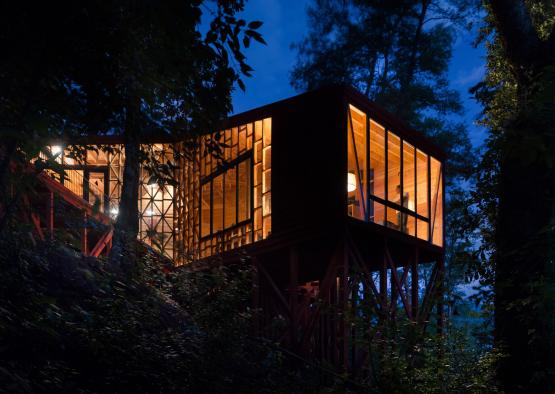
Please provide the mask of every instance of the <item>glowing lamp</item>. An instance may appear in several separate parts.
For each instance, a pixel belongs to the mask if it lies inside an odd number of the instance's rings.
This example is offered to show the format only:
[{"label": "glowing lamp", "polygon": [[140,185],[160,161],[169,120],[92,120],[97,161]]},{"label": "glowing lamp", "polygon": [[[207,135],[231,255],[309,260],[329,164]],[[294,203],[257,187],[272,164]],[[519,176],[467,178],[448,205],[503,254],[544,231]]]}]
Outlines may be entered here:
[{"label": "glowing lamp", "polygon": [[356,176],[354,173],[350,172],[348,172],[347,177],[347,190],[348,192],[352,192],[356,190]]},{"label": "glowing lamp", "polygon": [[56,155],[61,153],[62,151],[62,147],[58,145],[53,145],[55,146],[51,146],[50,150],[51,150],[52,155]]},{"label": "glowing lamp", "polygon": [[119,210],[118,208],[112,208],[110,211],[111,216],[114,218],[118,216]]}]

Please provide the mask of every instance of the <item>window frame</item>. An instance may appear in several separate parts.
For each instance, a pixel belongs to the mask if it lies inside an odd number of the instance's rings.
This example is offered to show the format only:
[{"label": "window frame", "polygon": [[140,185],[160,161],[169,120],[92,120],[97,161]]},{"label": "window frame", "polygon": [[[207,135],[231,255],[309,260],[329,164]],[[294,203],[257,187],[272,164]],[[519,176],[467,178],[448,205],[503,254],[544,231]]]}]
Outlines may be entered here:
[{"label": "window frame", "polygon": [[[353,124],[350,120],[352,107],[366,115],[366,167],[365,172],[367,177],[364,192],[366,196],[364,203],[367,208],[364,220],[349,216],[354,219],[372,223],[376,223],[370,220],[370,207],[374,201],[384,206],[384,227],[393,229],[399,232],[424,241],[439,247],[444,247],[444,238],[441,245],[433,243],[432,222],[432,215],[431,164],[432,156],[413,142],[394,131],[389,127],[379,122],[369,113],[350,103],[347,106],[348,126],[353,129]],[[384,199],[370,192],[371,178],[370,180],[371,153],[372,149],[371,126],[372,120],[384,129]],[[389,151],[389,132],[399,138],[400,156],[400,204],[389,200]],[[414,210],[410,210],[404,203],[405,196],[404,173],[404,146],[405,142],[411,146],[414,151],[413,159],[414,179]],[[427,217],[418,213],[418,181],[417,177],[418,171],[418,150],[426,155],[426,175]],[[414,217],[415,229],[414,234],[405,232],[402,230],[388,225],[387,212],[388,208],[398,211],[402,215]],[[444,162],[435,156],[432,158],[439,163],[439,179],[438,183],[442,188],[441,196],[442,214],[444,216],[445,202]],[[427,226],[427,239],[418,238],[418,220],[425,222]],[[444,227],[444,217],[435,218],[436,224],[439,219]],[[350,138],[351,130],[347,129],[347,138]]]},{"label": "window frame", "polygon": [[[254,168],[253,164],[254,158],[253,149],[250,149],[236,158],[219,167],[213,172],[200,178],[199,187],[199,191],[202,191],[203,186],[210,183],[210,232],[202,237],[202,209],[199,210],[199,242],[207,240],[220,235],[228,231],[232,231],[237,228],[253,222],[254,214],[254,199],[253,174]],[[223,205],[222,216],[223,226],[221,230],[214,232],[214,225],[213,183],[212,181],[219,176],[226,173],[231,168],[236,169],[235,206],[235,224],[225,228],[225,174],[222,181],[224,193],[223,200]],[[249,201],[248,218],[242,221],[238,221],[239,217],[239,188],[238,184],[239,172],[239,165],[245,161],[249,161],[248,169],[249,183]]]}]

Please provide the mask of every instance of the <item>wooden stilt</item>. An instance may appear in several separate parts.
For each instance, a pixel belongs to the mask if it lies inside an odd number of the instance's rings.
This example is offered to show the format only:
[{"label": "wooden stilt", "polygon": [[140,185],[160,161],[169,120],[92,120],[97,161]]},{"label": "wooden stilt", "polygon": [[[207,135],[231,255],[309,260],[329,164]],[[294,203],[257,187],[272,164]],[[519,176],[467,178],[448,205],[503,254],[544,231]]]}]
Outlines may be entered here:
[{"label": "wooden stilt", "polygon": [[411,262],[411,299],[412,319],[415,323],[417,321],[419,301],[419,285],[418,264],[419,252],[417,247],[415,247],[414,254],[413,258]]}]

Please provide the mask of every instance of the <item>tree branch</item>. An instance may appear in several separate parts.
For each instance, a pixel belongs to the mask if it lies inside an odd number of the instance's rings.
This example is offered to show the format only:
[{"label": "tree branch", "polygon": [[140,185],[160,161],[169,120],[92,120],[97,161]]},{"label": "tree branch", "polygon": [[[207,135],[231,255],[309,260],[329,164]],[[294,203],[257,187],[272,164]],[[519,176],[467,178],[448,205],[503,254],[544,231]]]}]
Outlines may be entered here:
[{"label": "tree branch", "polygon": [[503,43],[508,59],[518,70],[536,65],[538,56],[542,56],[543,45],[534,27],[529,12],[523,0],[489,0],[499,37]]}]

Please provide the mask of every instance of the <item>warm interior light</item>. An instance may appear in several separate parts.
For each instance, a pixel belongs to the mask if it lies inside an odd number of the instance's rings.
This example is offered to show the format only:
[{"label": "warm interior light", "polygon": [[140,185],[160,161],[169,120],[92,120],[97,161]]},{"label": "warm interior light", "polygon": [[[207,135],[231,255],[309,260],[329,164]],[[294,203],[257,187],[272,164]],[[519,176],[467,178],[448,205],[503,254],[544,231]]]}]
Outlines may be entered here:
[{"label": "warm interior light", "polygon": [[144,216],[150,217],[154,215],[154,214],[153,210],[146,210],[144,214]]},{"label": "warm interior light", "polygon": [[356,190],[356,177],[354,173],[350,172],[348,172],[347,177],[347,190],[348,192],[352,192]]},{"label": "warm interior light", "polygon": [[416,210],[415,209],[414,202],[412,199],[409,199],[408,204],[408,209],[412,211]]},{"label": "warm interior light", "polygon": [[119,209],[114,207],[110,211],[110,213],[113,218],[117,217],[118,213],[119,213]]},{"label": "warm interior light", "polygon": [[51,150],[52,155],[56,155],[62,152],[62,147],[58,145],[53,145],[55,146],[51,146],[50,150]]}]

